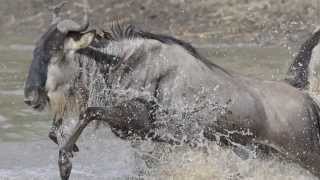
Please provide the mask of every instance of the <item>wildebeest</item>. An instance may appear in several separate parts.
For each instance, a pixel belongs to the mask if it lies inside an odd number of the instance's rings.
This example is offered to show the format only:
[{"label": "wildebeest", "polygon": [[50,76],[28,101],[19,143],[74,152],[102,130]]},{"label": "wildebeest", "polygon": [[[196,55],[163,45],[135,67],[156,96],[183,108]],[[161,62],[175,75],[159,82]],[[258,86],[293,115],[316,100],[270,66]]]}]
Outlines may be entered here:
[{"label": "wildebeest", "polygon": [[[308,87],[307,69],[311,58],[312,51],[319,41],[320,31],[315,32],[309,40],[302,46],[298,55],[290,69],[290,76],[285,81],[264,81],[229,72],[201,56],[193,46],[181,40],[168,36],[146,32],[131,26],[126,27],[115,24],[110,31],[98,36],[95,30],[86,31],[89,25],[87,14],[83,21],[80,25],[70,20],[63,20],[51,25],[38,41],[33,53],[33,58],[25,85],[25,103],[36,109],[42,110],[48,103],[54,113],[54,123],[50,137],[59,144],[59,164],[61,179],[68,179],[72,168],[71,160],[72,152],[78,150],[75,144],[82,131],[93,120],[102,121],[108,124],[117,135],[123,138],[135,136],[174,144],[185,143],[193,145],[201,138],[212,140],[232,141],[245,145],[254,143],[270,147],[296,161],[316,175],[320,177],[319,106],[306,92],[299,90]],[[69,136],[62,136],[60,129],[63,118],[70,112],[79,113],[79,120]],[[104,103],[98,107],[93,107],[87,103],[93,101],[90,96],[96,88],[92,88],[97,81],[100,86],[98,91],[103,94],[95,98]],[[61,136],[59,141],[55,135]]]}]

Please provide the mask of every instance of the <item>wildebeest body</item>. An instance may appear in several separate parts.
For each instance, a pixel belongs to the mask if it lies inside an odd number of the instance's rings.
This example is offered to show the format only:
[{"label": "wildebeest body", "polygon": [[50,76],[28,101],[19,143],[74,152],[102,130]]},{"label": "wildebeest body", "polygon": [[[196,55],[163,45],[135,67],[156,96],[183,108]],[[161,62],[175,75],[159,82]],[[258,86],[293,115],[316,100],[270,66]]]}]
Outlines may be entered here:
[{"label": "wildebeest body", "polygon": [[[221,131],[227,130],[231,131],[236,130],[240,132],[248,130],[251,132],[250,138],[245,137],[237,137],[242,141],[246,138],[250,143],[254,138],[254,141],[263,143],[269,141],[273,146],[279,150],[286,149],[299,149],[304,150],[307,145],[311,150],[313,149],[316,153],[319,149],[318,138],[319,131],[317,110],[317,106],[309,96],[282,82],[266,81],[257,80],[233,74],[226,73],[218,69],[213,69],[201,61],[197,61],[193,56],[187,53],[182,53],[186,50],[178,46],[172,44],[171,47],[164,48],[159,51],[159,55],[152,54],[153,57],[143,61],[140,58],[141,64],[132,63],[134,67],[128,65],[131,69],[129,74],[124,77],[119,86],[126,88],[146,91],[146,88],[152,94],[156,94],[155,98],[158,104],[163,107],[182,113],[185,109],[180,107],[189,106],[196,109],[198,104],[197,100],[200,96],[205,101],[220,105],[226,105],[226,112],[220,112],[212,113],[214,107],[209,104],[200,111],[195,113],[199,114],[198,121],[199,125],[203,127],[211,127],[216,128]],[[157,46],[157,42],[151,42]],[[236,132],[236,136],[241,135]],[[149,57],[147,54],[143,57]],[[176,56],[180,58],[171,58]],[[125,74],[121,72],[118,74]]]},{"label": "wildebeest body", "polygon": [[[125,137],[136,135],[146,138],[173,143],[185,143],[196,144],[200,136],[213,140],[220,136],[228,141],[232,141],[246,145],[252,143],[267,145],[299,162],[318,176],[320,160],[319,153],[319,107],[309,95],[284,82],[264,81],[228,72],[204,58],[190,45],[184,42],[168,36],[152,34],[138,30],[131,26],[122,30],[120,26],[113,28],[112,38],[93,38],[94,32],[79,33],[75,32],[64,34],[62,40],[57,39],[55,44],[63,49],[50,57],[50,62],[48,66],[46,82],[46,91],[51,103],[57,100],[59,95],[68,102],[69,98],[75,96],[75,104],[84,103],[79,108],[80,118],[70,137],[64,142],[60,144],[60,155],[59,162],[62,179],[68,179],[71,170],[70,153],[82,131],[92,120],[98,120],[106,122],[120,136]],[[104,93],[102,97],[104,104],[99,107],[87,107],[90,101],[94,106],[92,85],[99,76],[100,91]],[[62,109],[61,118],[65,115],[65,105],[54,110]],[[26,87],[33,82],[32,78],[27,78]],[[27,88],[26,95],[30,94],[31,90]]]}]

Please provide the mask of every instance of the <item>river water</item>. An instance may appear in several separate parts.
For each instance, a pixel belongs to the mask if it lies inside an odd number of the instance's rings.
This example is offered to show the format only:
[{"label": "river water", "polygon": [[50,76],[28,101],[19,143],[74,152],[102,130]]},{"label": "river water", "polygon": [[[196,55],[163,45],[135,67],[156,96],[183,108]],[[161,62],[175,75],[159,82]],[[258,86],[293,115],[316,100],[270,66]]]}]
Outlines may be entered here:
[{"label": "river water", "polygon": [[[246,159],[242,159],[229,148],[217,146],[213,143],[209,144],[205,150],[197,150],[179,146],[175,147],[164,144],[148,142],[137,142],[133,144],[115,137],[107,127],[95,131],[89,127],[79,140],[80,152],[76,154],[73,160],[73,171],[70,179],[78,179],[82,180],[91,179],[103,180],[108,179],[182,179],[189,179],[236,180],[240,179],[249,180],[259,179],[264,180],[312,180],[316,178],[298,165],[275,156],[257,158],[253,155]],[[0,180],[54,180],[59,179],[57,160],[58,148],[46,137],[51,123],[50,117],[47,112],[34,112],[23,104],[23,82],[32,57],[31,52],[32,47],[26,46],[9,46],[12,48],[0,48]],[[250,46],[228,47],[205,46],[200,46],[202,52],[216,63],[229,70],[264,79],[282,79],[292,58],[287,48],[281,47],[258,47]]]}]

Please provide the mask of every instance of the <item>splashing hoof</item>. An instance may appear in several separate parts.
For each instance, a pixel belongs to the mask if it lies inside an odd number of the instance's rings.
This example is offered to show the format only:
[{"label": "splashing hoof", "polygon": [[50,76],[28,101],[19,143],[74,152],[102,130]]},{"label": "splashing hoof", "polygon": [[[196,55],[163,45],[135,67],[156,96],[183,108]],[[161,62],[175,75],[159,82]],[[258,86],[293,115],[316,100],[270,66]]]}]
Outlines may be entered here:
[{"label": "splashing hoof", "polygon": [[[58,144],[58,142],[56,134],[54,131],[50,131],[48,137],[56,144]],[[79,152],[79,149],[77,145],[75,144],[73,147],[73,152]]]},{"label": "splashing hoof", "polygon": [[62,180],[68,180],[71,173],[72,168],[72,164],[70,160],[69,159],[70,156],[73,156],[71,155],[65,151],[64,150],[60,150],[59,152],[59,156],[58,165],[59,163],[60,176]]},{"label": "splashing hoof", "polygon": [[56,133],[52,131],[50,131],[48,135],[49,138],[56,144],[58,144]]},{"label": "splashing hoof", "polygon": [[73,147],[73,152],[79,152],[79,149],[77,145],[75,143]]}]

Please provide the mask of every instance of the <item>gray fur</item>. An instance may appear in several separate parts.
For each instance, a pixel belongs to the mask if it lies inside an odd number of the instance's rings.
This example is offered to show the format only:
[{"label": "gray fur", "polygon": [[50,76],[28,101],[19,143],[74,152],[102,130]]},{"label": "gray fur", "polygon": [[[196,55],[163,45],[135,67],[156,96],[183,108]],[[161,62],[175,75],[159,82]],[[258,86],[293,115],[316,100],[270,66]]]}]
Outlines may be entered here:
[{"label": "gray fur", "polygon": [[[319,107],[309,95],[286,83],[274,81],[265,81],[230,73],[205,59],[189,44],[168,36],[152,34],[131,28],[123,28],[119,26],[112,29],[112,36],[108,38],[96,39],[91,46],[78,50],[64,50],[62,58],[55,64],[52,57],[48,66],[59,68],[62,79],[49,70],[46,79],[55,79],[47,90],[50,101],[54,100],[50,93],[66,94],[71,90],[75,90],[76,99],[82,99],[84,105],[79,110],[80,118],[70,135],[60,146],[59,165],[62,179],[68,179],[71,171],[70,153],[82,131],[92,120],[104,121],[120,136],[126,138],[134,136],[172,143],[187,143],[193,145],[197,145],[203,137],[211,140],[224,139],[228,142],[235,142],[245,145],[255,143],[268,146],[296,161],[318,176],[320,171],[319,116]],[[75,35],[66,37],[65,42],[71,38],[76,39]],[[84,93],[79,93],[82,88]]]}]

